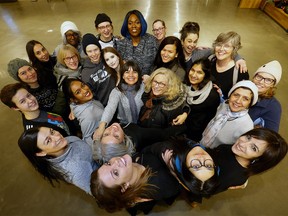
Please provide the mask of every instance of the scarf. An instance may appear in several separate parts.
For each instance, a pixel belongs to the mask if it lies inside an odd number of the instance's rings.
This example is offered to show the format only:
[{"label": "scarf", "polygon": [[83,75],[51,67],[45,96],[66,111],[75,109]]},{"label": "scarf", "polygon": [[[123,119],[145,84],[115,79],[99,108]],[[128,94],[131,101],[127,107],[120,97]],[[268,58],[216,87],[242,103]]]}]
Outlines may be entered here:
[{"label": "scarf", "polygon": [[[205,102],[206,98],[209,96],[211,89],[212,91],[213,86],[211,81],[209,81],[202,89],[193,91],[191,90],[188,91],[187,102],[189,105],[196,104],[201,104],[204,100]],[[200,96],[196,99],[194,99],[194,97],[198,97],[196,96]]]},{"label": "scarf", "polygon": [[238,112],[231,112],[231,111],[228,104],[224,103],[222,103],[219,108],[219,113],[218,111],[216,115],[208,124],[202,135],[202,140],[199,142],[203,145],[207,147],[210,147],[213,143],[218,134],[224,126],[225,125],[227,121],[232,121],[247,114],[248,113],[248,109]]},{"label": "scarf", "polygon": [[137,123],[138,119],[138,115],[137,108],[135,100],[136,91],[135,90],[135,85],[131,86],[130,86],[126,84],[122,83],[121,86],[125,93],[125,94],[128,99],[130,107],[131,114],[132,118],[132,122],[135,123]]}]

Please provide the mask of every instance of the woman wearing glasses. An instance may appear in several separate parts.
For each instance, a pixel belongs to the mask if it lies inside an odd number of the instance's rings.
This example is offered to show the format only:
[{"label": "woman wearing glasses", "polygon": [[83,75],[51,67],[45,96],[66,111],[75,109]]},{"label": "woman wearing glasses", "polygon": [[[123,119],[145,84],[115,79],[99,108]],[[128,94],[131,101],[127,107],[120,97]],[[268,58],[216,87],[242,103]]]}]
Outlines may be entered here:
[{"label": "woman wearing glasses", "polygon": [[57,79],[57,82],[59,90],[62,91],[62,83],[65,78],[79,78],[81,69],[80,58],[80,56],[76,48],[68,44],[69,45],[64,45],[60,48],[58,53],[57,56],[57,63],[54,68],[54,73]]},{"label": "woman wearing glasses", "polygon": [[[190,202],[201,202],[203,197],[208,197],[214,194],[222,192],[228,189],[232,189],[243,188],[247,185],[247,181],[249,177],[266,171],[276,166],[286,156],[288,148],[287,142],[277,133],[269,129],[263,128],[255,128],[239,136],[233,145],[222,144],[215,149],[206,148],[200,144],[187,140],[183,143],[178,139],[173,142],[167,141],[160,143],[156,143],[144,149],[143,152],[150,152],[157,155],[163,159],[171,171],[186,190],[190,192],[186,195],[194,195],[188,197]],[[186,154],[183,154],[183,146],[187,145],[189,150]]]},{"label": "woman wearing glasses", "polygon": [[254,121],[254,125],[262,127],[268,128],[277,132],[278,132],[280,123],[281,114],[282,112],[281,105],[278,100],[274,97],[276,89],[276,86],[279,82],[281,78],[282,72],[282,67],[278,61],[274,60],[263,65],[257,69],[252,80],[254,82],[258,89],[259,100],[254,106],[249,109],[249,114],[253,121]]},{"label": "woman wearing glasses", "polygon": [[156,19],[153,23],[152,26],[152,30],[153,34],[157,40],[157,41],[159,45],[166,36],[166,26],[164,21],[160,19]]},{"label": "woman wearing glasses", "polygon": [[212,63],[211,67],[212,69],[212,75],[215,79],[215,84],[222,90],[223,98],[226,99],[228,98],[228,92],[236,82],[243,80],[249,80],[249,73],[242,73],[237,68],[235,64],[235,59],[237,52],[241,47],[241,40],[240,35],[235,32],[231,31],[230,32],[224,33],[219,34],[212,46],[213,46],[215,57],[211,59]]},{"label": "woman wearing glasses", "polygon": [[182,128],[182,125],[186,119],[190,109],[186,102],[187,93],[186,89],[178,77],[174,72],[169,69],[161,67],[154,71],[150,76],[145,84],[145,89],[142,98],[144,104],[140,110],[139,119],[139,125],[143,127],[152,128],[167,128],[171,126]]}]

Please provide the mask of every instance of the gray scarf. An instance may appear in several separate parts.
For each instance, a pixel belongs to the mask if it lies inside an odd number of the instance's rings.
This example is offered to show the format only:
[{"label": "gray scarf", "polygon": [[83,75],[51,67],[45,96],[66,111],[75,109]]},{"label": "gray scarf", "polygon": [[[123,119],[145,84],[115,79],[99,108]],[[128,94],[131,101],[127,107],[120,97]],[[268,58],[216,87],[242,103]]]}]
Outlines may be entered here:
[{"label": "gray scarf", "polygon": [[[204,101],[205,101],[208,96],[209,96],[210,92],[213,87],[213,85],[211,81],[209,81],[201,90],[197,90],[193,91],[190,89],[188,91],[187,102],[189,105],[196,104],[200,104]],[[200,96],[196,99],[193,98],[196,97],[198,96]]]},{"label": "gray scarf", "polygon": [[248,113],[248,109],[238,112],[231,112],[231,111],[228,104],[224,103],[221,103],[219,107],[220,110],[216,115],[209,123],[204,131],[202,135],[202,140],[199,142],[206,147],[210,147],[212,145],[220,130],[223,128],[227,121],[232,121],[247,114]]}]

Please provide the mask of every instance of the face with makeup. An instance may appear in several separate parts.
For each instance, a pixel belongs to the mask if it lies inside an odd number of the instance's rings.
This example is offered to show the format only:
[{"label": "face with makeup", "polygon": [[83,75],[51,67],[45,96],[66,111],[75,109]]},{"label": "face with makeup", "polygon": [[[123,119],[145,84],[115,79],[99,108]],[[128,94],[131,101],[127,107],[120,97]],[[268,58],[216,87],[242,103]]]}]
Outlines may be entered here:
[{"label": "face with makeup", "polygon": [[25,89],[23,88],[21,89],[19,89],[16,94],[12,97],[12,102],[17,106],[12,109],[17,110],[18,110],[22,112],[23,113],[33,112],[39,109],[39,106],[36,98],[30,93]]},{"label": "face with makeup", "polygon": [[37,140],[37,147],[43,151],[40,152],[35,154],[38,156],[44,156],[48,155],[56,157],[62,155],[65,151],[68,144],[68,141],[57,131],[47,127],[41,127],[38,133]]},{"label": "face with makeup", "polygon": [[22,66],[22,67],[18,69],[18,76],[21,81],[28,84],[29,85],[33,85],[38,83],[37,74],[34,68],[30,66],[26,65],[27,66]]},{"label": "face with makeup", "polygon": [[75,98],[71,100],[78,104],[83,104],[87,102],[92,100],[93,99],[93,95],[91,90],[88,85],[80,81],[72,81],[70,87],[72,94],[73,92],[74,97]]},{"label": "face with makeup", "polygon": [[253,94],[251,90],[249,89],[239,87],[233,91],[229,97],[229,102],[228,100],[229,107],[232,112],[239,112],[249,108],[250,105],[252,100]]},{"label": "face with makeup", "polygon": [[117,123],[113,123],[113,124],[105,129],[102,136],[101,141],[102,144],[118,144],[124,141],[124,132],[121,126]]},{"label": "face with makeup", "polygon": [[120,67],[119,57],[113,53],[111,52],[106,52],[104,55],[104,59],[107,65],[112,68],[116,70],[119,66]]},{"label": "face with makeup", "polygon": [[196,48],[198,41],[199,38],[198,35],[193,33],[189,33],[185,39],[181,41],[182,43],[183,48],[185,56],[189,56],[192,55],[193,50]]},{"label": "face with makeup", "polygon": [[44,47],[42,46],[44,45],[39,44],[35,44],[34,48],[33,46],[33,51],[36,58],[41,62],[48,62],[49,60],[49,54],[46,48]]},{"label": "face with makeup", "polygon": [[99,180],[107,187],[110,188],[118,185],[123,187],[127,187],[134,182],[134,178],[133,174],[134,168],[132,161],[132,157],[127,154],[121,157],[114,157],[107,162],[98,169]]},{"label": "face with makeup", "polygon": [[249,161],[257,158],[261,156],[265,151],[268,145],[268,144],[266,141],[255,138],[249,135],[244,135],[246,136],[241,136],[232,147],[232,152],[237,156],[245,160],[249,160]]},{"label": "face with makeup", "polygon": [[129,33],[131,36],[132,37],[139,37],[141,33],[141,23],[139,19],[135,14],[131,14],[129,18],[128,19],[128,29]]},{"label": "face with makeup", "polygon": [[213,160],[209,154],[203,149],[199,146],[195,146],[197,147],[192,148],[188,154],[187,153],[186,161],[186,165],[189,169],[190,172],[197,178],[203,182],[207,181],[209,179],[214,175],[215,171],[215,166]]}]

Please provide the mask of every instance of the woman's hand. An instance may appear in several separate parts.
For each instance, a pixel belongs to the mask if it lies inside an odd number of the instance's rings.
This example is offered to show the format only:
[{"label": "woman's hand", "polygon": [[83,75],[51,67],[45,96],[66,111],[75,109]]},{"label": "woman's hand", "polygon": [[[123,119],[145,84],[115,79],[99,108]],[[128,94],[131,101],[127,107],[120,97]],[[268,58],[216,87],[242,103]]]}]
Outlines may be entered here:
[{"label": "woman's hand", "polygon": [[68,117],[71,121],[75,119],[74,112],[73,114],[72,109]]},{"label": "woman's hand", "polygon": [[246,66],[246,61],[243,59],[241,59],[237,61],[235,66],[237,67],[235,68],[239,68],[240,66],[240,73],[244,73],[248,72],[247,65]]},{"label": "woman's hand", "polygon": [[145,74],[142,76],[142,81],[145,85],[147,81],[150,77],[149,75]]},{"label": "woman's hand", "polygon": [[179,115],[174,119],[173,118],[172,125],[182,125],[185,121],[188,115],[185,111],[183,114]]},{"label": "woman's hand", "polygon": [[[166,148],[165,152],[162,153],[162,158],[166,164],[169,169],[171,170],[172,166],[173,167],[172,165],[171,158],[173,154],[173,150],[167,149]],[[172,170],[174,170],[173,168]]]},{"label": "woman's hand", "polygon": [[93,140],[100,140],[104,132],[106,124],[106,122],[100,122],[99,126],[95,131],[93,135]]},{"label": "woman's hand", "polygon": [[242,189],[246,188],[246,187],[248,184],[248,180],[246,180],[246,181],[243,185],[237,186],[232,186],[227,189]]}]

